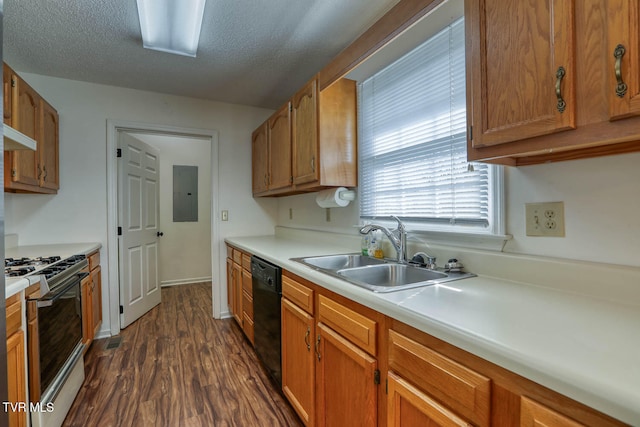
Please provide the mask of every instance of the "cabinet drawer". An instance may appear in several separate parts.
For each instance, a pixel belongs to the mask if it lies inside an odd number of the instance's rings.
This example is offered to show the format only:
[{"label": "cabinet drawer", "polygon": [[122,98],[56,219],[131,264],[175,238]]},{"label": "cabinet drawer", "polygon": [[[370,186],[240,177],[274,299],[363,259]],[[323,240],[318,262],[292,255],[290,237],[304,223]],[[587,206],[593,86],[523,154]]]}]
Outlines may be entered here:
[{"label": "cabinet drawer", "polygon": [[247,316],[252,319],[253,319],[254,316],[253,311],[253,300],[251,296],[245,292],[243,292],[242,297],[243,298],[242,302],[242,306],[245,317]]},{"label": "cabinet drawer", "polygon": [[233,251],[233,260],[236,264],[241,265],[242,263],[242,257],[243,253],[239,250],[234,248]]},{"label": "cabinet drawer", "polygon": [[251,256],[250,254],[242,253],[242,268],[246,270],[251,271]]},{"label": "cabinet drawer", "polygon": [[330,327],[344,337],[373,356],[376,356],[376,336],[377,322],[354,311],[341,304],[338,303],[323,295],[319,295],[318,321]]},{"label": "cabinet drawer", "polygon": [[313,290],[286,276],[282,276],[282,296],[287,298],[308,313],[313,315],[313,294],[314,294]]},{"label": "cabinet drawer", "polygon": [[6,300],[6,336],[8,337],[16,332],[21,329],[22,325],[22,303],[21,294],[19,293],[12,296]]},{"label": "cabinet drawer", "polygon": [[32,285],[25,289],[25,299],[34,299],[40,297],[40,284],[39,282]]},{"label": "cabinet drawer", "polygon": [[233,247],[227,244],[226,243],[227,257],[228,258],[233,258]]},{"label": "cabinet drawer", "polygon": [[89,269],[89,270],[93,270],[94,269],[98,266],[100,265],[100,255],[99,250],[88,255]]},{"label": "cabinet drawer", "polygon": [[489,426],[491,380],[486,377],[395,331],[389,329],[389,368],[418,385],[425,391],[458,413],[479,426]]}]

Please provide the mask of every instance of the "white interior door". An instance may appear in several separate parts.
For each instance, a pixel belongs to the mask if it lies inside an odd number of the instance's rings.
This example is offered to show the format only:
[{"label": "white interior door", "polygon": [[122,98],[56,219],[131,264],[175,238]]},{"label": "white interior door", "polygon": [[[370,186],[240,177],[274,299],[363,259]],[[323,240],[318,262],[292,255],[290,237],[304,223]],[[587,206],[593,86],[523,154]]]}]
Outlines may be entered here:
[{"label": "white interior door", "polygon": [[159,184],[159,153],[156,149],[123,132],[119,132],[118,147],[121,151],[121,156],[118,160],[118,216],[122,234],[119,238],[119,266],[121,318],[119,319],[123,329],[161,302],[161,294],[157,268],[158,254]]}]

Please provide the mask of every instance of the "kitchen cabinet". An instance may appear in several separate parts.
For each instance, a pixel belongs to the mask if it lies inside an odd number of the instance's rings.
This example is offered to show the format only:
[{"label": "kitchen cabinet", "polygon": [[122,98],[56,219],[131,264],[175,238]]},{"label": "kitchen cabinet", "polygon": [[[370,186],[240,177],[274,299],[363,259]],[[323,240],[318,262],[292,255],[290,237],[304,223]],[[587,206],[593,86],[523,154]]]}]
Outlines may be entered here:
[{"label": "kitchen cabinet", "polygon": [[43,193],[55,194],[59,188],[59,174],[58,170],[59,160],[59,117],[55,109],[49,104],[32,88],[15,73],[11,73],[11,111],[9,119],[13,128],[36,141],[38,145],[36,151],[27,150],[5,151],[5,191],[12,192]]},{"label": "kitchen cabinet", "polygon": [[285,103],[268,121],[268,168],[269,172],[268,189],[271,191],[285,189],[291,187],[291,125],[290,114],[291,108],[290,103]]},{"label": "kitchen cabinet", "polygon": [[11,82],[12,76],[14,72],[6,63],[3,63],[3,123],[12,126],[12,86]]},{"label": "kitchen cabinet", "polygon": [[[319,92],[317,78],[314,78],[301,89],[267,121],[267,154],[264,153],[264,124],[255,130],[252,136],[252,148],[253,192],[254,196],[278,196],[317,191],[330,187],[352,187],[357,185],[356,112],[356,88],[354,80],[341,79]],[[267,189],[264,185],[265,167],[267,171]]]},{"label": "kitchen cabinet", "polygon": [[390,372],[388,376],[387,389],[388,387],[388,410],[387,427],[391,427],[428,426],[432,425],[443,426],[473,426],[471,424],[462,419],[413,385],[408,381]]},{"label": "kitchen cabinet", "polygon": [[102,321],[102,299],[101,272],[99,252],[95,251],[87,256],[89,262],[88,271],[89,275],[82,280],[81,285],[83,342],[85,345],[85,353],[95,338],[99,331]]},{"label": "kitchen cabinet", "polygon": [[254,344],[253,292],[251,266],[251,255],[242,252],[242,284],[241,288],[242,294],[242,327],[245,334],[251,343]]},{"label": "kitchen cabinet", "polygon": [[307,426],[352,425],[377,426],[380,376],[376,357],[377,347],[378,320],[371,318],[359,310],[356,303],[345,305],[344,301],[322,291],[306,281],[288,273],[283,276],[282,325],[282,350],[283,392]]},{"label": "kitchen cabinet", "polygon": [[[490,410],[491,380],[459,363],[393,330],[389,330],[389,382],[393,378],[396,396],[391,395],[388,399],[388,420],[395,419],[394,424],[404,425],[400,404],[405,398],[421,410],[422,414],[440,424],[439,418],[443,417],[450,421],[455,421],[455,425],[465,425],[490,426]],[[414,415],[408,415],[409,419]]]},{"label": "kitchen cabinet", "polygon": [[322,323],[318,323],[319,330],[316,341],[318,364],[316,387],[318,391],[317,402],[318,426],[352,425],[369,426],[377,426],[377,387],[379,383],[379,376],[376,359],[359,348]]},{"label": "kitchen cabinet", "polygon": [[252,133],[252,191],[254,195],[258,195],[267,191],[268,189],[269,172],[268,141],[268,122],[265,122]]},{"label": "kitchen cabinet", "polygon": [[[306,425],[362,425],[413,426],[433,425],[472,426],[531,426],[537,423],[572,427],[577,425],[624,426],[621,422],[558,393],[392,318],[333,293],[288,271],[283,271],[282,328],[282,360],[283,392]],[[387,388],[377,386],[378,382],[387,383]]]},{"label": "kitchen cabinet", "polygon": [[315,321],[313,315],[313,291],[307,287],[283,275],[282,280],[282,307],[281,311],[282,321],[281,339],[282,343],[282,388],[283,392],[303,422],[308,427],[315,427],[315,354],[313,345],[315,334]]},{"label": "kitchen cabinet", "polygon": [[608,31],[607,50],[609,54],[608,91],[610,114],[612,120],[640,115],[640,26],[639,22],[640,12],[640,6],[637,1],[625,0],[609,0],[607,14]]},{"label": "kitchen cabinet", "polygon": [[[6,333],[7,339],[6,343],[7,351],[6,357],[7,363],[8,402],[15,404],[22,402],[27,402],[26,387],[25,344],[25,336],[22,327],[22,294],[18,293],[6,299]],[[26,411],[18,411],[8,410],[9,427],[27,426]]]},{"label": "kitchen cabinet", "polygon": [[227,245],[227,299],[230,312],[251,343],[254,344],[253,300],[251,266],[251,255],[231,246]]},{"label": "kitchen cabinet", "polygon": [[[511,165],[524,165],[636,151],[640,149],[640,97],[639,23],[637,16],[638,4],[627,0],[580,2],[565,0],[548,0],[536,2],[485,0],[480,2],[468,0],[465,4],[468,140],[467,152],[469,161],[486,161]],[[627,93],[621,97],[617,93],[616,67],[619,71],[620,80],[627,84]],[[626,53],[621,58],[617,67],[614,52],[619,44],[625,46]]]},{"label": "kitchen cabinet", "polygon": [[297,191],[317,191],[327,187],[352,187],[357,185],[356,124],[356,82],[348,79],[341,79],[322,91],[318,91],[318,79],[314,78],[308,83],[293,97],[292,107],[293,182]]},{"label": "kitchen cabinet", "polygon": [[523,397],[521,401],[521,411],[520,426],[523,427],[547,426],[564,427],[579,427],[583,424],[578,423],[559,413],[537,402],[526,397]]}]

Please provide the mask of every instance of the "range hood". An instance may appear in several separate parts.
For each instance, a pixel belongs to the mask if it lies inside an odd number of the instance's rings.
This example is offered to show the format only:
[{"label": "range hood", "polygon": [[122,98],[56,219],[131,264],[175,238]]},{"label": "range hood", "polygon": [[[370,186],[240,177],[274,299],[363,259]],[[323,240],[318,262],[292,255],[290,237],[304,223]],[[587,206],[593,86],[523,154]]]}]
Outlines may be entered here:
[{"label": "range hood", "polygon": [[4,145],[4,151],[21,150],[30,150],[35,151],[37,146],[36,141],[11,127],[5,124],[3,125]]}]

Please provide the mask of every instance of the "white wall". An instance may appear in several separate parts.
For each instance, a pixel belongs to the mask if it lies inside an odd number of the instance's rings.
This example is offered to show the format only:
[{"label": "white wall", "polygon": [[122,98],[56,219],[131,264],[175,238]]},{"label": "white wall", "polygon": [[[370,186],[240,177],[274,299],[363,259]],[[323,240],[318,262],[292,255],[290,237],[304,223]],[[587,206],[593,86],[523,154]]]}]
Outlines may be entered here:
[{"label": "white wall", "polygon": [[[640,166],[640,153],[628,154],[515,168],[506,168],[505,179],[507,233],[513,235],[513,239],[506,244],[504,252],[546,256],[633,266],[640,266]],[[315,194],[285,197],[278,200],[278,225],[290,227],[351,233],[357,233],[354,225],[358,223],[358,210],[357,201],[345,208],[331,208],[331,223],[325,220],[325,210],[315,205]],[[563,200],[565,208],[565,238],[525,237],[524,214],[524,203]],[[289,208],[293,208],[293,219],[289,220]]]},{"label": "white wall", "polygon": [[[190,283],[211,280],[211,197],[212,193],[211,182],[211,140],[189,138],[174,136],[133,134],[134,137],[158,149],[160,161],[160,173],[159,184],[160,188],[159,207],[160,213],[159,226],[164,235],[159,240],[159,279],[163,285]],[[198,220],[193,222],[173,222],[173,165],[194,166],[198,167]]]},{"label": "white wall", "polygon": [[[213,272],[214,286],[225,283],[225,254],[223,240],[226,236],[272,234],[277,210],[277,201],[270,199],[253,200],[251,193],[251,132],[270,114],[269,110],[120,88],[17,72],[56,108],[60,116],[60,189],[57,195],[5,194],[5,233],[18,233],[21,245],[41,243],[98,242],[102,243],[101,260],[103,265],[116,261],[108,259],[106,247],[107,241],[106,123],[108,119],[181,127],[218,130],[219,139],[219,208],[229,210],[229,222],[220,222],[218,236],[214,236],[214,253],[218,252],[221,271]],[[117,278],[108,276],[107,267],[103,271],[103,305],[103,331],[109,330],[109,303],[118,305],[118,301],[109,301],[108,287],[117,286]],[[226,301],[226,291],[223,287],[222,301]]]}]

